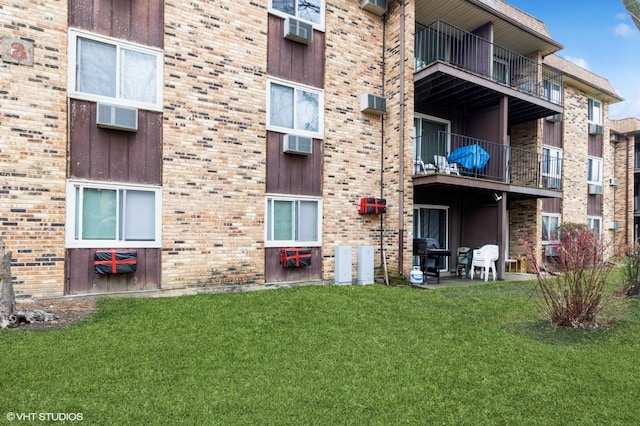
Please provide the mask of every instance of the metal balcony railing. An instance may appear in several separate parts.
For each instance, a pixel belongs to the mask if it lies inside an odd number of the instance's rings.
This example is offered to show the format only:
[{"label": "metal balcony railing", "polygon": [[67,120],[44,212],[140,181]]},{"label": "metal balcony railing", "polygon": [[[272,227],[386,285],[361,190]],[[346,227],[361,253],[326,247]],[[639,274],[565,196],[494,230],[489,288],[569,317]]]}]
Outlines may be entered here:
[{"label": "metal balcony railing", "polygon": [[[414,138],[414,175],[434,173],[452,173],[452,169],[444,170],[438,164],[437,156],[448,158],[461,148],[472,153],[463,160],[455,161],[457,173],[452,174],[464,177],[469,177],[534,188],[561,189],[562,173],[562,160],[554,156],[546,155],[526,150],[498,144],[466,136],[441,131],[427,136],[421,136]],[[488,158],[484,163],[475,156]],[[479,155],[483,150],[486,154]]]},{"label": "metal balcony railing", "polygon": [[415,72],[423,69],[436,62],[443,62],[448,64],[482,76],[558,105],[562,105],[562,74],[526,57],[494,44],[478,36],[441,21],[437,21],[415,34]]}]

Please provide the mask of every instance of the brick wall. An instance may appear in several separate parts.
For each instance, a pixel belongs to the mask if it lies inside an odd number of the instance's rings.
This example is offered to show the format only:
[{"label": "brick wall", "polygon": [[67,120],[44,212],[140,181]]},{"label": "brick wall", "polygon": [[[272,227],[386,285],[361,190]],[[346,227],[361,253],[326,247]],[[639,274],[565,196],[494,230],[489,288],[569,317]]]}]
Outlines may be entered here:
[{"label": "brick wall", "polygon": [[162,288],[173,288],[221,283],[253,283],[262,281],[264,266],[264,192],[265,188],[267,11],[266,2],[237,1],[208,3],[176,2],[165,3],[165,62],[163,182],[163,229]]},{"label": "brick wall", "polygon": [[33,44],[33,64],[17,64],[4,61],[0,62],[0,173],[3,181],[0,191],[0,214],[1,234],[8,251],[12,251],[11,269],[17,298],[56,296],[64,293],[64,261],[65,181],[67,148],[66,141],[67,122],[66,107],[66,47],[67,5],[65,1],[55,0],[46,2],[25,0],[18,2],[6,2],[0,9],[0,37],[5,38],[17,38]]}]

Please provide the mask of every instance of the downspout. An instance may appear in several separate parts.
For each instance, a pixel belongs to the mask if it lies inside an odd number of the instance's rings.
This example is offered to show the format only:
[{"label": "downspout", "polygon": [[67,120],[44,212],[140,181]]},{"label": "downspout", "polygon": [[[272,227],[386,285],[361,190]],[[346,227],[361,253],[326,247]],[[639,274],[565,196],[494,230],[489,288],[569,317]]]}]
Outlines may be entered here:
[{"label": "downspout", "polygon": [[399,68],[400,72],[400,85],[399,90],[400,94],[399,129],[399,176],[398,199],[399,224],[398,243],[398,271],[401,276],[403,274],[404,264],[403,260],[404,256],[404,182],[404,138],[405,94],[405,4],[404,0],[399,0],[400,8],[400,64]]},{"label": "downspout", "polygon": [[[385,126],[384,113],[381,116],[381,132],[380,143],[381,147],[380,166],[380,198],[384,199],[384,155],[385,153],[384,146]],[[386,36],[387,14],[385,13],[382,17],[383,28],[382,41],[382,96],[385,97],[386,71],[386,61],[385,57],[386,49]],[[386,264],[386,259],[381,258],[385,256],[384,245],[384,215],[380,215],[380,244],[381,264]]]},{"label": "downspout", "polygon": [[[630,139],[628,136],[624,138],[626,142],[625,153],[625,162],[626,160],[625,168],[626,172],[625,181],[625,224],[626,228],[625,232],[626,238],[625,237],[626,246],[629,247],[630,243],[630,236],[628,231],[629,217],[629,208],[628,210],[629,202],[629,171],[630,143]],[[635,222],[632,228],[632,236],[635,232]],[[635,192],[635,177],[632,183]],[[631,155],[635,154],[631,151]]]}]

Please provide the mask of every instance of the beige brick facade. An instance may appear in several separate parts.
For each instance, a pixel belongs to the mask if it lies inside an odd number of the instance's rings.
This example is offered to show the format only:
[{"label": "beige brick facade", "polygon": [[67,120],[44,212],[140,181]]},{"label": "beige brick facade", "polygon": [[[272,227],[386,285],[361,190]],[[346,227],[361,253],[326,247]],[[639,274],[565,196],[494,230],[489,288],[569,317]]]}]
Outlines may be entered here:
[{"label": "beige brick facade", "polygon": [[45,296],[62,295],[64,290],[64,268],[65,180],[67,149],[66,68],[67,24],[66,1],[59,0],[46,2],[26,0],[3,5],[0,9],[0,37],[19,39],[33,45],[33,65],[20,64],[4,61],[0,62],[0,175],[3,181],[0,192],[0,228],[7,250],[12,252],[12,273],[14,280],[16,297]]}]

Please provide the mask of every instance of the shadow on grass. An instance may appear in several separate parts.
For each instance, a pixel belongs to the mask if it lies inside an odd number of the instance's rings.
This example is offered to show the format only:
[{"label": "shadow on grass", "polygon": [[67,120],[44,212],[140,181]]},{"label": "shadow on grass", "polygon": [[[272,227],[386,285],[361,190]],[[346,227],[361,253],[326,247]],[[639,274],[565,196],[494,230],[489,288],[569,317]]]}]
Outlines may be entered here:
[{"label": "shadow on grass", "polygon": [[549,345],[558,346],[597,345],[607,342],[615,336],[616,332],[616,325],[600,328],[596,330],[588,330],[560,327],[554,328],[548,323],[542,320],[534,321],[524,322],[506,326],[505,329],[513,334],[541,343]]}]

